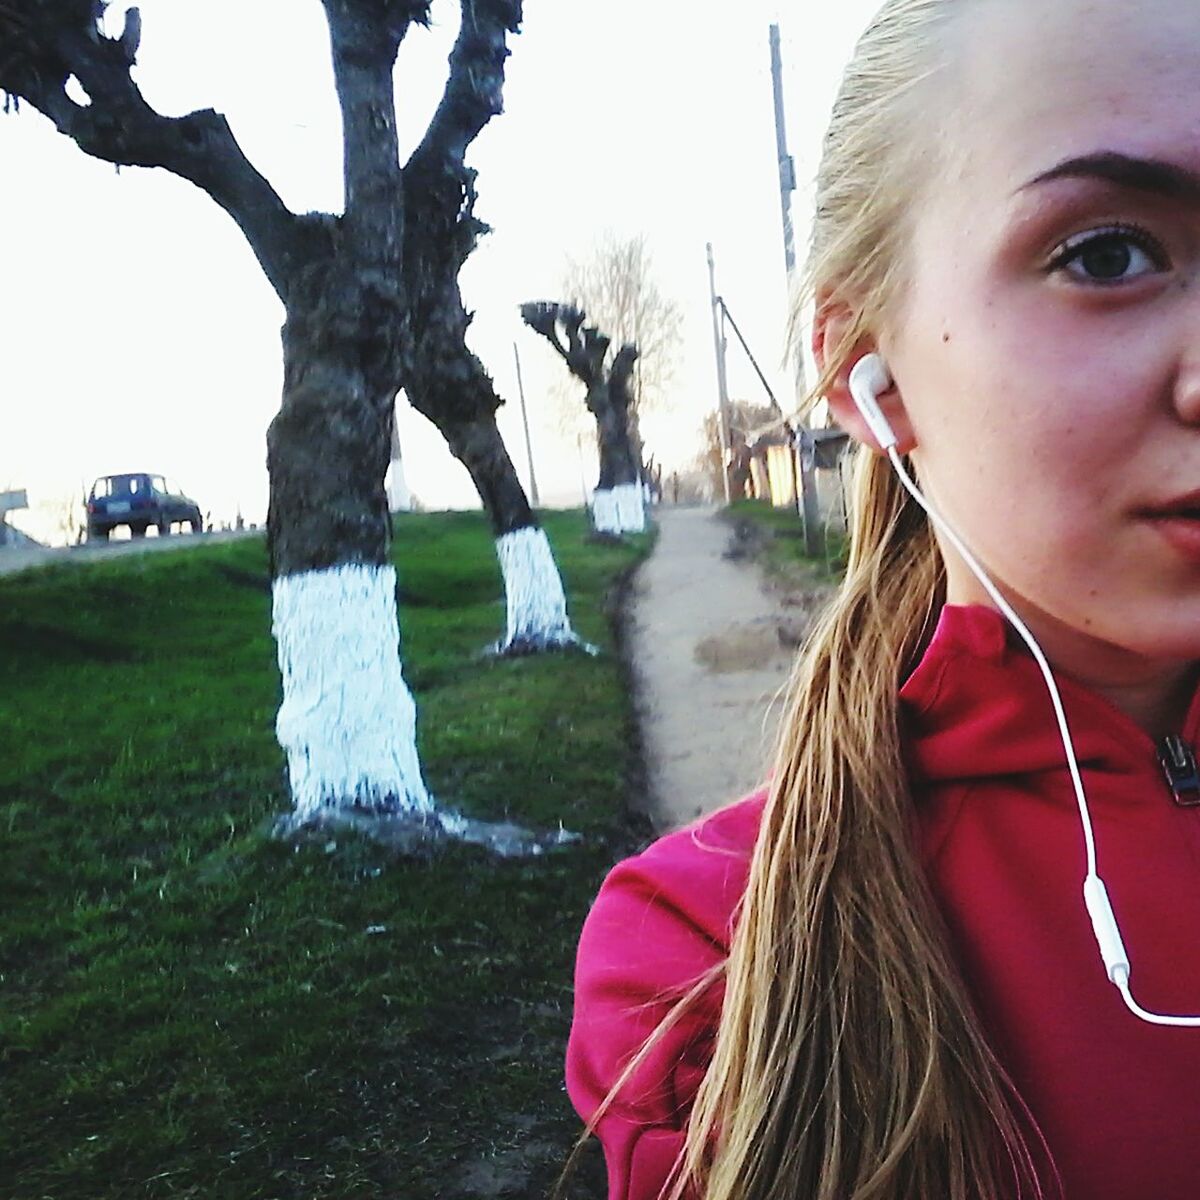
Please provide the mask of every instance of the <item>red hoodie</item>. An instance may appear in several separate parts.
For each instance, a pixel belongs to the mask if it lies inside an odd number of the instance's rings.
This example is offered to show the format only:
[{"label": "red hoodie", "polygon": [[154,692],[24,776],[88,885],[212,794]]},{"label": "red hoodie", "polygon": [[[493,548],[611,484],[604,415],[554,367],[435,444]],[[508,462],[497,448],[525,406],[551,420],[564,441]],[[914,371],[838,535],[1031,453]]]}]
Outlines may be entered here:
[{"label": "red hoodie", "polygon": [[[1200,1195],[1200,1029],[1156,1028],[1132,1016],[1105,974],[1081,895],[1086,863],[1080,819],[1047,689],[1035,663],[990,608],[947,606],[924,658],[900,692],[922,858],[956,954],[993,1045],[1032,1112],[1054,1156],[1067,1200],[1196,1200]],[[762,791],[656,843],[611,871],[584,926],[578,955],[574,1020],[567,1056],[567,1090],[586,1121],[671,1005],[671,997],[728,954],[733,910],[743,891],[766,794]],[[1132,994],[1153,1012],[1200,1014],[1200,809],[1178,804],[1159,765],[1155,742],[1108,702],[1067,679],[1059,680],[1095,826],[1098,860],[1130,954]],[[683,1143],[683,1128],[710,1055],[722,999],[719,986],[660,1042],[598,1127],[608,1166],[610,1200],[656,1200]],[[1197,692],[1181,734],[1193,746],[1200,731],[1200,697]]]}]

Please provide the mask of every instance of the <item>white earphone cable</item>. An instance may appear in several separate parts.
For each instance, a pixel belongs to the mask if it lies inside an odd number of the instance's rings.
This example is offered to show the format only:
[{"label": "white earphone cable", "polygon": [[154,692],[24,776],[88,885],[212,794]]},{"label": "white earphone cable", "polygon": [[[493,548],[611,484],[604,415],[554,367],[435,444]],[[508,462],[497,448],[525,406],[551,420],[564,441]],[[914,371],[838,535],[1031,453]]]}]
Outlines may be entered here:
[{"label": "white earphone cable", "polygon": [[1039,645],[1024,623],[1011,607],[958,535],[930,505],[908,474],[894,445],[888,449],[888,455],[904,487],[952,544],[1002,613],[1022,637],[1042,672],[1049,692],[1066,753],[1068,765],[1083,824],[1086,849],[1088,875],[1097,875],[1095,841],[1091,818],[1061,696],[1050,667]]},{"label": "white earphone cable", "polygon": [[934,510],[909,475],[896,448],[896,435],[878,405],[877,394],[891,385],[882,359],[872,355],[859,361],[850,375],[851,392],[860,412],[888,456],[903,486],[957,551],[1003,615],[1019,633],[1042,672],[1052,702],[1083,827],[1087,867],[1082,893],[1109,980],[1117,987],[1127,1007],[1139,1019],[1160,1026],[1200,1027],[1200,1016],[1175,1016],[1148,1012],[1133,999],[1130,990],[1130,964],[1105,885],[1098,872],[1094,828],[1061,695],[1048,662],[1038,642],[951,526]]}]

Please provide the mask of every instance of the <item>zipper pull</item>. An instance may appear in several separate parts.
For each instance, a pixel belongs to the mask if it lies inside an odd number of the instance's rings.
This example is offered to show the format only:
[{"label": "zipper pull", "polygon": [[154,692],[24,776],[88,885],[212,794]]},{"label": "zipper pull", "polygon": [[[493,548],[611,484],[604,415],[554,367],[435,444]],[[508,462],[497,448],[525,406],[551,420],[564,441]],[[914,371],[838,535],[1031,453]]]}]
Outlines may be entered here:
[{"label": "zipper pull", "polygon": [[1200,807],[1200,768],[1192,748],[1181,738],[1176,735],[1168,735],[1159,742],[1158,758],[1175,803],[1182,807]]}]

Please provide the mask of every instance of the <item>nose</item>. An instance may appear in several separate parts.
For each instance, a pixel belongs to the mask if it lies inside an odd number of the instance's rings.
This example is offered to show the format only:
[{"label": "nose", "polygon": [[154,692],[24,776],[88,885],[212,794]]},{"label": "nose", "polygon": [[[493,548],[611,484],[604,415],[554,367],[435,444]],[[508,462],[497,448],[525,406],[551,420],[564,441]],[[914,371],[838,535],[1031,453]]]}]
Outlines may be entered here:
[{"label": "nose", "polygon": [[1197,321],[1197,333],[1192,337],[1192,343],[1184,360],[1180,365],[1175,382],[1173,404],[1177,418],[1187,425],[1200,425],[1200,321]]},{"label": "nose", "polygon": [[1200,426],[1200,271],[1194,269],[1182,283],[1174,316],[1178,319],[1173,331],[1179,339],[1175,344],[1176,361],[1171,400],[1176,419],[1188,426]]}]

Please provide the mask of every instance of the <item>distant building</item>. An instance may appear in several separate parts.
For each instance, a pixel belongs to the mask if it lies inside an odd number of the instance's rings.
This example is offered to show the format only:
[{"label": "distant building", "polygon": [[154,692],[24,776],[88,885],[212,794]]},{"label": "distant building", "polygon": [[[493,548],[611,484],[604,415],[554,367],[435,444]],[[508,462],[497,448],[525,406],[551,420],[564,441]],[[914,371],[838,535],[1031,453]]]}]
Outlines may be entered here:
[{"label": "distant building", "polygon": [[27,495],[24,489],[0,492],[0,547],[11,548],[23,548],[40,547],[39,543],[8,523],[8,513],[28,509]]},{"label": "distant building", "polygon": [[769,500],[776,509],[798,507],[800,486],[800,456],[810,454],[816,470],[818,499],[822,521],[846,524],[846,504],[842,466],[850,441],[848,434],[837,428],[814,430],[792,429],[785,426],[767,433],[756,440],[750,450],[749,490],[753,498]]}]

